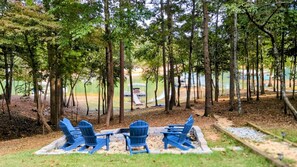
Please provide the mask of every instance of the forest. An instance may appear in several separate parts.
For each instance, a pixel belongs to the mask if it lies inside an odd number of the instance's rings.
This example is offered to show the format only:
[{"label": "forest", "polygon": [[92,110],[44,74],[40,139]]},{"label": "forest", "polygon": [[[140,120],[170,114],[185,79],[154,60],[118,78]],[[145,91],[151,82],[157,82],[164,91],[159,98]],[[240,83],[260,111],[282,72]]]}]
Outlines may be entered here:
[{"label": "forest", "polygon": [[[270,87],[276,94],[277,98],[284,101],[284,107],[297,119],[297,112],[290,101],[294,101],[296,85],[297,23],[297,1],[291,0],[262,1],[262,0],[246,1],[200,0],[114,0],[5,0],[0,2],[0,75],[2,105],[1,110],[11,118],[12,89],[17,89],[25,98],[33,95],[36,111],[36,119],[50,132],[58,129],[58,123],[62,116],[65,108],[71,105],[75,105],[75,96],[74,89],[78,81],[83,81],[85,89],[91,80],[95,80],[98,87],[98,124],[103,115],[107,128],[115,116],[119,117],[119,123],[124,122],[125,117],[124,102],[124,81],[129,82],[131,99],[130,110],[134,110],[133,97],[133,86],[132,73],[135,68],[141,68],[143,81],[155,83],[158,90],[158,83],[162,84],[164,93],[163,108],[165,113],[171,113],[173,108],[185,102],[185,108],[190,109],[192,104],[198,99],[204,99],[204,116],[212,116],[212,106],[220,99],[222,88],[223,73],[229,73],[229,86],[226,90],[229,102],[229,111],[245,114],[241,102],[253,100],[252,95],[258,101],[260,95],[265,94],[265,87]],[[188,75],[186,89],[185,101],[180,101],[183,74]],[[119,87],[119,110],[114,110],[115,87]],[[51,112],[49,118],[44,117],[45,103],[48,99]],[[204,77],[205,84],[198,82],[199,77]],[[15,88],[13,82],[18,82],[22,83]],[[265,75],[269,77],[268,82],[264,81]],[[290,98],[285,92],[291,91]],[[199,91],[203,91],[204,95],[200,96]],[[191,82],[195,77],[197,82]],[[64,92],[67,86],[68,92]]]}]

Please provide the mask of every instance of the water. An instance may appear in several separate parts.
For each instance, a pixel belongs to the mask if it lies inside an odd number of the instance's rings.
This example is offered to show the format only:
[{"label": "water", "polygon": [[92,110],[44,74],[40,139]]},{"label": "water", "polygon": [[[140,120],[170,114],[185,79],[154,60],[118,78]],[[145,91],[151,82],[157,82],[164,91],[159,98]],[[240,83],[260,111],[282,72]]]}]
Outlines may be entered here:
[{"label": "water", "polygon": [[[88,102],[89,102],[90,110],[96,110],[98,107],[98,83],[94,78],[87,86]],[[79,106],[86,109],[86,105],[84,92],[84,88],[83,81],[79,81],[75,87],[74,92],[77,98]],[[149,80],[148,85],[148,102],[150,102],[149,106],[154,106],[154,97],[155,83]],[[228,90],[229,88],[229,81],[230,75],[228,71],[223,74],[223,82],[221,81],[222,77],[219,77],[219,85],[220,89]],[[134,75],[133,78],[134,87],[138,87],[141,91],[145,92],[145,82],[140,75]],[[158,87],[158,104],[164,104],[164,99],[163,82],[160,81]],[[114,107],[116,111],[119,107],[119,84],[116,84],[114,92]],[[13,86],[12,95],[22,95],[24,94],[16,91],[16,87],[24,87],[24,82],[20,81],[14,81]],[[125,109],[130,109],[130,97],[124,97]],[[185,82],[182,82],[183,86],[187,85],[188,80],[187,79],[187,75],[185,72],[180,78]],[[129,82],[129,78],[127,77],[124,88],[125,88],[125,92],[130,92],[129,87],[130,89]],[[206,86],[205,85],[205,76],[200,74],[200,82],[202,87]],[[242,84],[242,78],[240,75],[240,87],[245,89],[246,85],[246,78],[245,76],[243,80],[245,84]],[[193,73],[191,83],[192,81],[192,86],[196,86],[196,73]],[[139,107],[143,107],[145,102],[145,96],[143,97],[139,97],[141,102],[143,103],[143,106],[138,106]],[[269,74],[267,71],[265,74],[264,80],[267,81],[269,80]],[[286,79],[289,79],[289,70],[286,70]],[[41,86],[45,89],[46,82],[42,82]],[[69,87],[67,87],[66,91],[67,95],[68,100]],[[1,95],[3,90],[0,90]],[[176,79],[176,85],[177,83],[177,77]],[[190,96],[193,98],[193,95]],[[213,78],[214,81],[214,75]],[[246,71],[245,74],[246,75]]]}]

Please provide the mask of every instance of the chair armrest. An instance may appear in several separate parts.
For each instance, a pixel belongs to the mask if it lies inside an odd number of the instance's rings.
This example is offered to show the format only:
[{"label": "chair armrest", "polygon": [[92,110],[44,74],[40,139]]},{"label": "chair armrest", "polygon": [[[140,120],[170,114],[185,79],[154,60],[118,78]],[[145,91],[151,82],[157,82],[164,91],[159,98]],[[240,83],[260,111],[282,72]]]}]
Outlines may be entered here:
[{"label": "chair armrest", "polygon": [[180,132],[160,132],[163,133],[165,135],[182,135],[182,133]]},{"label": "chair armrest", "polygon": [[184,124],[170,124],[167,126],[171,127],[175,127],[173,126],[180,127],[184,127]]},{"label": "chair armrest", "polygon": [[108,136],[113,135],[113,132],[107,132],[103,133],[96,133],[95,136]]},{"label": "chair armrest", "polygon": [[126,137],[130,137],[129,133],[122,133],[126,139]]},{"label": "chair armrest", "polygon": [[82,134],[80,130],[73,130],[69,132],[73,135],[81,135]]},{"label": "chair armrest", "polygon": [[183,127],[165,127],[165,129],[167,129],[169,131],[181,131],[185,128]]}]

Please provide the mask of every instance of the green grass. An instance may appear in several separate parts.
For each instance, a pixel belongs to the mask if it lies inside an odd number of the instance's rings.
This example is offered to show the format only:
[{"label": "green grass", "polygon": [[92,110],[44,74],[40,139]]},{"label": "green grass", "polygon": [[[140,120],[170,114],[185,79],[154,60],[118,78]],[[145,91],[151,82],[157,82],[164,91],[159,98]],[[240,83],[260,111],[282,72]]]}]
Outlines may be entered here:
[{"label": "green grass", "polygon": [[[142,154],[130,156],[130,155],[115,154],[111,155],[103,154],[96,154],[92,155],[86,154],[76,154],[39,156],[33,154],[35,150],[32,150],[14,154],[4,155],[0,157],[0,166],[16,167],[23,166],[21,167],[56,166],[111,166],[119,167],[117,166],[142,167],[159,167],[159,166],[163,167],[172,166],[176,167],[191,166],[216,167],[218,166],[223,167],[251,167],[249,166],[258,167],[268,167],[273,165],[265,159],[253,153],[245,147],[243,151],[235,151],[227,150],[223,152],[214,152],[211,154],[184,154],[180,155],[172,154]],[[214,142],[209,142],[209,147],[219,147],[240,146],[237,142],[222,134],[221,140]]]},{"label": "green grass", "polygon": [[297,143],[297,131],[295,129],[283,128],[271,128],[267,130],[278,136],[281,136],[281,132],[285,132],[286,134],[285,138],[290,141],[296,143]]},{"label": "green grass", "polygon": [[129,156],[131,155],[122,155],[118,154],[112,155],[96,154],[92,155],[84,154],[77,154],[57,155],[43,156],[33,155],[33,151],[20,152],[22,153],[6,155],[0,157],[0,166],[18,167],[20,166],[25,167],[52,166],[116,166],[127,166],[131,167],[136,166],[165,166],[194,166],[217,167],[215,166],[226,167],[232,166],[241,167],[245,167],[254,166],[261,167],[272,166],[263,158],[255,155],[246,151],[241,151],[235,152],[231,151],[221,152],[215,152],[211,154],[186,154],[182,155],[162,154],[144,154]]}]

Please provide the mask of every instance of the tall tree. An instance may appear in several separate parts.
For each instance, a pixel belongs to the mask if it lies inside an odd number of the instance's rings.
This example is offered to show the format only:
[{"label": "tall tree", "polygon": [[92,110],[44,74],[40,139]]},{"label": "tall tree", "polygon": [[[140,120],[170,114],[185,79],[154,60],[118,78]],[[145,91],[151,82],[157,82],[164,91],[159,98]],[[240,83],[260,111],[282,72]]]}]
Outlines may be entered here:
[{"label": "tall tree", "polygon": [[165,45],[166,39],[165,31],[165,27],[164,10],[164,5],[163,0],[160,1],[161,9],[160,7],[161,13],[161,17],[162,23],[161,21],[162,37],[162,55],[163,69],[163,73],[164,87],[165,103],[165,112],[168,113],[169,111],[169,101],[167,81],[167,77],[166,60],[166,49]]},{"label": "tall tree", "polygon": [[166,9],[167,14],[167,18],[168,36],[168,49],[169,65],[170,69],[169,70],[169,74],[170,86],[171,90],[170,93],[171,93],[169,106],[169,110],[172,110],[174,105],[175,105],[175,98],[176,94],[175,89],[174,70],[174,64],[173,47],[173,7],[172,0],[167,0],[167,11]]},{"label": "tall tree", "polygon": [[196,12],[195,8],[196,4],[195,0],[192,0],[192,7],[191,24],[191,33],[190,37],[189,52],[189,56],[188,60],[189,66],[188,77],[187,94],[186,104],[186,108],[191,108],[190,101],[191,85],[192,81],[191,77],[192,75],[192,60],[193,44],[194,33],[195,19],[195,10]]},{"label": "tall tree", "polygon": [[205,78],[205,111],[204,116],[208,116],[211,112],[211,73],[210,62],[208,46],[208,9],[208,5],[206,0],[202,0],[203,6],[203,48],[204,60]]},{"label": "tall tree", "polygon": [[238,112],[241,114],[242,113],[241,104],[240,87],[239,82],[239,78],[238,74],[239,74],[238,70],[237,53],[237,33],[238,35],[237,28],[237,12],[234,12],[234,36],[232,37],[234,37],[233,41],[234,39],[233,45],[234,43],[233,50],[234,48],[233,52],[234,56],[233,55],[234,61],[233,59],[234,65],[234,70],[236,86],[237,97],[238,107]]},{"label": "tall tree", "polygon": [[107,40],[106,52],[107,62],[107,108],[106,125],[109,126],[110,122],[111,117],[112,119],[113,105],[114,87],[113,74],[114,70],[113,69],[113,54],[111,38],[110,23],[110,13],[109,0],[104,0],[104,6],[105,24],[105,32],[108,39]]}]

